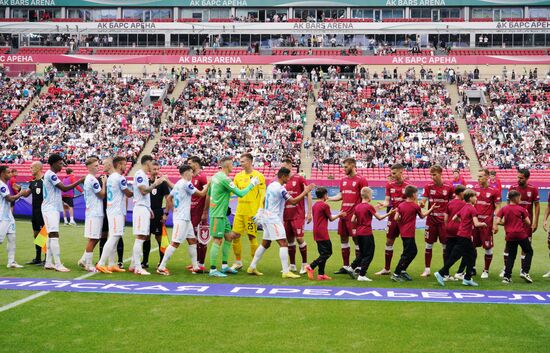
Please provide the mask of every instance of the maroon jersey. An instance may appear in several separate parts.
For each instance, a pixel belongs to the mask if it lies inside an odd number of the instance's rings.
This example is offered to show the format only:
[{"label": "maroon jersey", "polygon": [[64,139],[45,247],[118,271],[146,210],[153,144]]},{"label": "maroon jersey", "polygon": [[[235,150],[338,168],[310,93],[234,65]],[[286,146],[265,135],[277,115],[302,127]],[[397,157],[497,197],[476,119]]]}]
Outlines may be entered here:
[{"label": "maroon jersey", "polygon": [[[305,220],[305,198],[299,202],[295,205],[287,202],[285,206],[283,218],[285,221],[289,220],[300,219]],[[285,185],[285,188],[290,195],[295,198],[301,194],[305,189],[308,184],[305,178],[298,174],[294,174],[288,181]]]},{"label": "maroon jersey", "polygon": [[397,183],[394,181],[386,183],[386,197],[390,196],[390,205],[392,208],[396,208],[405,200],[404,193],[404,188],[408,185],[406,181],[404,181],[401,183]]},{"label": "maroon jersey", "polygon": [[481,222],[492,218],[494,214],[497,204],[501,202],[501,197],[500,193],[496,189],[489,187],[483,188],[478,185],[472,189],[476,192],[477,198],[477,202],[475,206],[478,213],[478,217]]},{"label": "maroon jersey", "polygon": [[421,214],[421,209],[419,205],[414,202],[405,201],[401,202],[397,208],[397,212],[400,214],[401,218],[399,222],[398,222],[400,233],[403,238],[414,238],[415,234],[416,226],[416,216]]},{"label": "maroon jersey", "polygon": [[447,211],[448,218],[447,216],[448,221],[446,225],[446,233],[447,237],[456,237],[458,231],[459,225],[459,221],[452,221],[453,217],[460,212],[460,211],[467,203],[463,200],[457,199],[453,199],[448,203],[446,213]]},{"label": "maroon jersey", "polygon": [[460,222],[457,234],[457,236],[472,239],[474,230],[474,225],[473,218],[478,216],[478,212],[474,206],[470,204],[466,204],[459,212],[458,215],[460,218]]},{"label": "maroon jersey", "polygon": [[354,208],[354,214],[356,217],[356,225],[357,223],[356,234],[358,236],[373,236],[372,224],[372,220],[373,216],[376,212],[375,208],[371,205],[367,203],[361,203]]},{"label": "maroon jersey", "polygon": [[423,197],[427,198],[429,202],[428,207],[431,208],[435,203],[438,207],[434,209],[432,213],[428,216],[427,223],[429,225],[441,224],[444,223],[444,219],[447,209],[448,204],[453,198],[454,193],[454,189],[451,184],[445,183],[439,186],[434,183],[429,183],[424,187]]},{"label": "maroon jersey", "polygon": [[525,225],[524,220],[528,217],[528,213],[523,206],[512,204],[510,204],[500,208],[496,216],[504,219],[505,237],[506,241],[515,240],[519,240],[527,238],[529,236],[525,230]]},{"label": "maroon jersey", "polygon": [[368,186],[368,182],[362,176],[356,175],[352,177],[345,177],[341,180],[340,185],[340,191],[342,196],[342,200],[341,211],[347,213],[346,218],[347,220],[351,219],[355,206],[362,202],[360,192],[362,188]]},{"label": "maroon jersey", "polygon": [[514,190],[518,191],[521,195],[520,203],[519,204],[527,210],[531,222],[533,222],[533,208],[534,204],[540,201],[538,188],[528,183],[525,187],[520,187],[519,185],[515,185],[510,187],[510,191]]},{"label": "maroon jersey", "polygon": [[[206,198],[195,195],[193,195],[191,199],[191,218],[201,217],[204,210],[205,202]],[[204,186],[208,183],[207,178],[201,171],[198,175],[192,177],[191,181],[194,187],[199,190],[202,190]]]},{"label": "maroon jersey", "polygon": [[331,211],[329,205],[323,201],[319,201],[314,204],[312,208],[313,218],[313,232],[314,240],[317,241],[329,240],[328,226],[328,222],[331,215]]}]

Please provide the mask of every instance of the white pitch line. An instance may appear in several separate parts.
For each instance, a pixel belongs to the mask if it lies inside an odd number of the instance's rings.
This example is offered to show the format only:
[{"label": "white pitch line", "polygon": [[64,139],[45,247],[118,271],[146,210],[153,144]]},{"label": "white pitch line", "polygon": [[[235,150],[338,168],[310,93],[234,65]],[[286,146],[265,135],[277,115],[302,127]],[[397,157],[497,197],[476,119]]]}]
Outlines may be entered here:
[{"label": "white pitch line", "polygon": [[[0,312],[3,312],[33,300],[41,297],[52,292],[48,291],[42,291],[37,293],[36,293],[24,298],[18,300],[0,307]],[[98,273],[99,272],[90,272],[74,279],[75,280],[80,280],[88,278]],[[131,257],[128,258],[123,260],[124,264],[125,263],[131,260]],[[151,249],[152,252],[158,250],[158,247]]]}]

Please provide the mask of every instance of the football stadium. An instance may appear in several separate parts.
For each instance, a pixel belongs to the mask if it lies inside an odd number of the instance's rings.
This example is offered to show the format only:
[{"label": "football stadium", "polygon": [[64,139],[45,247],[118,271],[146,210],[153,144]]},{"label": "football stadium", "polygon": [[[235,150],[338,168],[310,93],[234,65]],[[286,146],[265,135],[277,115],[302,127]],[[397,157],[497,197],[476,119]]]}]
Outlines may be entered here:
[{"label": "football stadium", "polygon": [[0,292],[1,352],[499,352],[549,352],[550,319],[550,0],[300,0],[0,0]]}]

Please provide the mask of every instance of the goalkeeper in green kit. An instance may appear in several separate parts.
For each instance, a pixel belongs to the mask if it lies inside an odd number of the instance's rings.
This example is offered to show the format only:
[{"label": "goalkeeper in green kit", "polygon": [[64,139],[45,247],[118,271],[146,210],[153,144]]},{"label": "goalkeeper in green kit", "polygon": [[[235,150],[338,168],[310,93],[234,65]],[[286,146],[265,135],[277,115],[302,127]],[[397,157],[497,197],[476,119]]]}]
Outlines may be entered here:
[{"label": "goalkeeper in green kit", "polygon": [[[227,277],[227,274],[236,274],[238,272],[227,265],[228,259],[232,246],[231,242],[238,235],[232,231],[231,225],[228,219],[227,214],[230,198],[232,193],[239,197],[243,197],[252,189],[259,184],[258,178],[254,177],[250,179],[250,183],[246,188],[242,189],[237,188],[229,176],[233,168],[233,159],[230,157],[225,157],[220,160],[220,165],[221,171],[217,173],[212,177],[208,194],[210,198],[210,233],[213,239],[213,244],[210,251],[210,261],[211,267],[209,275],[213,277]],[[222,248],[222,268],[219,272],[216,266],[220,247]]]}]

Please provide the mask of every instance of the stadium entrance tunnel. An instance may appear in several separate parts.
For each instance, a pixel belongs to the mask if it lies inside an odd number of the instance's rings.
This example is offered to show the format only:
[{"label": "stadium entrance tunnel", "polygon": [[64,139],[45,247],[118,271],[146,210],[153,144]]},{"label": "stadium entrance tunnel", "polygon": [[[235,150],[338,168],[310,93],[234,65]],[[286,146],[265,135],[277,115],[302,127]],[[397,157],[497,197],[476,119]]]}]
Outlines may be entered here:
[{"label": "stadium entrance tunnel", "polygon": [[299,75],[305,76],[306,78],[311,79],[311,74],[314,69],[319,80],[325,78],[329,78],[334,71],[334,69],[340,79],[349,79],[353,78],[355,70],[357,65],[349,64],[344,65],[276,65],[276,68],[281,70],[282,73],[287,73],[290,77],[295,78]]}]

